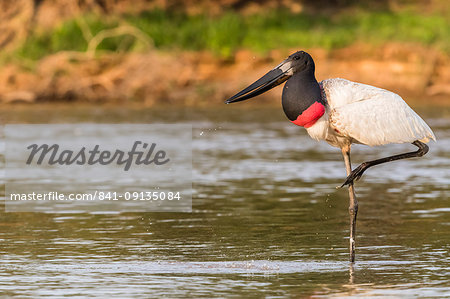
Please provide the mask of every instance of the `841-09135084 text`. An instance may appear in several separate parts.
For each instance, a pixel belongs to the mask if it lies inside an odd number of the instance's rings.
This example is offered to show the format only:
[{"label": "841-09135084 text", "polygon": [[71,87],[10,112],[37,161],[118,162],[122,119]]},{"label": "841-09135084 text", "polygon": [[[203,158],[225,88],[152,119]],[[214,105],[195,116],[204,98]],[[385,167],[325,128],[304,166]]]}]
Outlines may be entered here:
[{"label": "841-09135084 text", "polygon": [[135,191],[136,192],[125,192],[122,194],[115,192],[99,192],[98,197],[99,200],[146,200],[150,201],[151,200],[156,201],[161,200],[159,201],[166,200],[181,200],[180,192],[175,192],[153,191],[143,191],[139,192]]}]

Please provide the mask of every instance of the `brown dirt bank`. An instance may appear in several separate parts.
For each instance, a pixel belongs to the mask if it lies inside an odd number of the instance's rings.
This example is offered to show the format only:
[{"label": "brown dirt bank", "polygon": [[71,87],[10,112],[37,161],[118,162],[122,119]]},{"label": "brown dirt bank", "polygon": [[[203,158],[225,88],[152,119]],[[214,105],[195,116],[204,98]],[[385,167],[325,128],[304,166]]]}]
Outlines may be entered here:
[{"label": "brown dirt bank", "polygon": [[[79,101],[97,103],[131,103],[149,106],[163,103],[187,105],[192,106],[222,104],[225,99],[256,79],[278,63],[296,48],[289,51],[274,51],[264,58],[246,51],[237,52],[233,60],[219,59],[208,53],[187,52],[167,53],[152,51],[147,53],[117,54],[104,54],[92,59],[82,53],[64,52],[46,57],[30,70],[15,64],[8,64],[0,68],[0,103],[27,102]],[[444,53],[415,46],[392,44],[376,48],[360,45],[330,52],[318,49],[306,49],[316,60],[316,75],[319,80],[335,77],[340,77],[388,89],[398,93],[408,102],[415,105],[428,104],[450,105],[450,57]],[[280,89],[276,89],[262,96],[262,101],[279,101]]]}]

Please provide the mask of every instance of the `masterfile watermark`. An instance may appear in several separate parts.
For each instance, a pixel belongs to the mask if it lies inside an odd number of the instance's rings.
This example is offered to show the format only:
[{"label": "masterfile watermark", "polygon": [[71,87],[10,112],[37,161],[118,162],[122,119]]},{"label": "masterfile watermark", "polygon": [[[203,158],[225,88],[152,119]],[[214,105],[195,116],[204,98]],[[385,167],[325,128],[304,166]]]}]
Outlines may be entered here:
[{"label": "masterfile watermark", "polygon": [[129,201],[178,201],[182,200],[181,192],[159,191],[126,192],[122,194],[121,193],[100,191],[97,190],[93,193],[68,193],[68,194],[50,191],[45,193],[38,193],[34,192],[28,193],[13,193],[9,194],[9,200],[14,201],[97,201],[116,201],[120,200]]},{"label": "masterfile watermark", "polygon": [[[100,150],[100,145],[95,145],[93,149],[89,150],[84,147],[78,150],[65,149],[60,152],[60,146],[57,144],[50,145],[46,144],[31,144],[26,148],[30,150],[30,154],[26,162],[29,165],[33,163],[35,157],[37,156],[35,163],[39,165],[46,163],[53,165],[57,164],[62,165],[70,165],[74,164],[81,165],[108,165],[114,163],[118,165],[124,165],[124,171],[128,171],[133,162],[137,165],[163,165],[171,161],[167,156],[166,151],[162,150],[156,150],[157,144],[153,143],[149,144],[141,141],[135,141],[130,151],[126,152],[121,150],[116,150],[112,152],[108,150]],[[143,150],[138,150],[140,146]]]},{"label": "masterfile watermark", "polygon": [[5,146],[5,208],[7,212],[33,211],[46,212],[92,212],[101,211],[112,212],[157,211],[190,212],[192,208],[192,126],[183,124],[160,124],[156,125],[134,124],[56,124],[54,125],[8,125],[4,126]]}]

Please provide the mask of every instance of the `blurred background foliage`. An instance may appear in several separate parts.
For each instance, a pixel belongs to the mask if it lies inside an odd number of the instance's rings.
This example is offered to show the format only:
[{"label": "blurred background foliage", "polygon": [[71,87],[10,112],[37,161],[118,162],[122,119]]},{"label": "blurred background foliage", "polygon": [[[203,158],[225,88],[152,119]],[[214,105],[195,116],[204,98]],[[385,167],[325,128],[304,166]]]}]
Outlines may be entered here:
[{"label": "blurred background foliage", "polygon": [[[15,54],[21,57],[34,60],[59,51],[87,51],[91,40],[102,31],[133,25],[134,31],[120,30],[104,36],[96,44],[95,50],[106,51],[134,51],[150,46],[163,50],[208,50],[221,57],[231,57],[238,49],[247,49],[263,54],[273,49],[299,47],[306,48],[317,47],[329,50],[347,46],[356,42],[378,44],[392,41],[414,43],[435,47],[448,52],[450,48],[450,24],[448,1],[367,0],[363,1],[341,0],[259,1],[229,0],[213,1],[192,0],[188,1],[64,0],[29,0],[3,1],[3,28],[7,28],[8,11],[15,11],[9,15],[10,30],[3,33],[7,37],[0,38],[0,46],[5,47],[19,37],[14,46]],[[16,22],[15,34],[13,18],[21,18],[21,10],[25,22]],[[26,33],[20,35],[16,32],[26,29]]]},{"label": "blurred background foliage", "polygon": [[[237,49],[244,48],[263,53],[271,49],[295,47],[301,45],[306,48],[317,47],[328,49],[343,47],[355,42],[381,43],[387,41],[412,42],[439,47],[446,50],[450,49],[450,29],[445,18],[438,15],[420,15],[409,12],[394,13],[390,12],[370,12],[344,13],[331,17],[324,15],[314,15],[303,13],[293,14],[285,10],[278,10],[244,16],[230,10],[219,16],[213,17],[205,15],[187,15],[183,13],[170,12],[158,9],[134,15],[127,14],[120,17],[103,18],[99,15],[91,14],[64,22],[55,28],[33,34],[18,48],[18,54],[29,59],[38,59],[50,53],[66,50],[87,51],[88,41],[84,38],[79,24],[84,21],[93,36],[106,29],[117,28],[124,21],[147,34],[156,48],[166,50],[180,49],[187,50],[207,50],[224,57],[231,56]],[[131,51],[139,48],[140,41],[124,35],[106,38],[99,44],[98,49],[112,51]]]}]

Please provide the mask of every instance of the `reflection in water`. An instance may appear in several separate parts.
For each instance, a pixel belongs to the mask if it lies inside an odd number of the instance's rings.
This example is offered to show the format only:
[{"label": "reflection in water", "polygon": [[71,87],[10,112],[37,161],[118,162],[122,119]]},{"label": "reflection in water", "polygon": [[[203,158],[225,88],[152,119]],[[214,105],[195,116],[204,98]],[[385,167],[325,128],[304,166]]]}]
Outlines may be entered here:
[{"label": "reflection in water", "polygon": [[[112,109],[105,112],[62,107],[56,110],[42,111],[34,107],[16,111],[13,115],[5,115],[6,121],[51,122],[77,121],[88,122],[177,122],[192,123],[194,127],[193,213],[62,213],[58,214],[16,213],[1,213],[1,291],[3,295],[33,296],[82,296],[89,295],[127,297],[158,296],[178,297],[185,296],[307,296],[395,296],[442,297],[449,293],[450,211],[448,207],[450,174],[450,122],[443,111],[430,113],[428,120],[440,141],[430,144],[430,153],[423,158],[401,161],[370,169],[356,186],[359,201],[357,263],[349,269],[347,246],[348,242],[348,191],[334,189],[346,177],[339,150],[310,140],[301,129],[286,123],[278,108],[258,108],[247,114],[231,109],[176,110],[168,116],[166,111]],[[377,157],[408,151],[410,145],[393,145],[379,148],[354,147],[353,164]]]},{"label": "reflection in water", "polygon": [[354,263],[350,263],[349,268],[349,285],[353,285],[354,283]]}]

